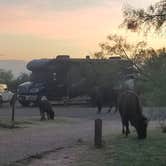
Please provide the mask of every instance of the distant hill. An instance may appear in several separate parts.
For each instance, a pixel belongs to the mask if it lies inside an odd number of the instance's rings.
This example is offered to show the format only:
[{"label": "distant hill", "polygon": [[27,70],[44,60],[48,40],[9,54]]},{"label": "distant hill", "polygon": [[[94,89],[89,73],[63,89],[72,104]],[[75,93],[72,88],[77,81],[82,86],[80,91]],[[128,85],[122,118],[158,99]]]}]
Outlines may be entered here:
[{"label": "distant hill", "polygon": [[12,70],[12,72],[16,78],[21,73],[23,72],[24,73],[30,73],[26,68],[26,66],[27,62],[22,60],[0,60],[0,69],[11,70]]}]

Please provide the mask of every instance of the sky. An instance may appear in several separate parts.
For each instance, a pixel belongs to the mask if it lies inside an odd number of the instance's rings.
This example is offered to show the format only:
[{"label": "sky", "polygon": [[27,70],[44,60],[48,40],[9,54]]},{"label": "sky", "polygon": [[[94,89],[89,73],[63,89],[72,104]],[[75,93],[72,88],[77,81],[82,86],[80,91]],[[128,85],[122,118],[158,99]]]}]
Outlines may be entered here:
[{"label": "sky", "polygon": [[[119,24],[121,24],[123,19],[122,14],[122,9],[125,5],[129,4],[134,7],[139,8],[145,8],[158,0],[0,0],[0,60],[5,59],[16,59],[28,61],[32,59],[45,58],[53,58],[59,55],[69,55],[74,58],[84,57],[98,50],[99,48],[98,44],[105,41],[107,36],[112,33],[124,34],[133,38],[135,38],[135,34],[124,31],[118,29]],[[152,46],[164,45],[165,39],[161,37],[152,37],[147,39]]]}]

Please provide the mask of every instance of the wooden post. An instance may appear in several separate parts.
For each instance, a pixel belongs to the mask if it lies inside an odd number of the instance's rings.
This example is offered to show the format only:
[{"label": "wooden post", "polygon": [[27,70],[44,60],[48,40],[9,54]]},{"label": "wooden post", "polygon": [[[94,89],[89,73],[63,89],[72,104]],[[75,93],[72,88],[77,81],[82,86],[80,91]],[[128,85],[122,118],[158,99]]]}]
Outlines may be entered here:
[{"label": "wooden post", "polygon": [[14,94],[11,100],[10,104],[12,108],[12,118],[11,119],[13,123],[15,119],[15,105],[17,98],[17,94]]},{"label": "wooden post", "polygon": [[95,135],[94,140],[96,149],[97,148],[101,148],[102,146],[102,120],[100,119],[96,119],[95,122]]}]

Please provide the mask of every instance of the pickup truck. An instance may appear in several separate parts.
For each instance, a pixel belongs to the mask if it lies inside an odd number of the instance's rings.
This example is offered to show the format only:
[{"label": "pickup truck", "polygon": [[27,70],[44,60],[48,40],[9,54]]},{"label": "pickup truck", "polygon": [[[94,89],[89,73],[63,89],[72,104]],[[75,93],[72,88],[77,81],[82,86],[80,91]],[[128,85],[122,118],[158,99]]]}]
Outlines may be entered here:
[{"label": "pickup truck", "polygon": [[13,93],[12,92],[8,90],[8,88],[6,84],[0,84],[0,107],[3,103],[10,102],[11,98],[12,100]]},{"label": "pickup truck", "polygon": [[23,106],[28,106],[32,104],[37,105],[38,101],[40,97],[41,96],[46,95],[45,92],[45,85],[42,83],[27,82],[23,82],[25,83],[20,84],[17,89],[17,95],[19,103]]}]

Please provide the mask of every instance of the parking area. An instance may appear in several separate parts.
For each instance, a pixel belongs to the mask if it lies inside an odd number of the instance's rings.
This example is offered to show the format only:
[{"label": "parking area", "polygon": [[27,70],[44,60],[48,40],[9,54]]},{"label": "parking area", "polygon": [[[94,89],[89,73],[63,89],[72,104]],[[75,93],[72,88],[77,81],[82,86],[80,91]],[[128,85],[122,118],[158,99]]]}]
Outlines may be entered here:
[{"label": "parking area", "polygon": [[[114,113],[114,108],[111,113],[108,113],[108,108],[103,108],[102,112],[101,114],[97,114],[97,108],[93,107],[81,106],[76,105],[78,106],[53,106],[54,112],[55,112],[55,116],[60,117],[68,117],[77,118],[94,119],[100,117],[100,118],[107,119],[117,118],[119,117],[118,113]],[[38,107],[23,107],[17,103],[15,110],[15,117],[16,119],[25,118],[38,117],[40,116]],[[0,119],[3,118],[8,118],[10,119],[12,112],[12,110],[8,104],[4,104],[0,109]]]}]

